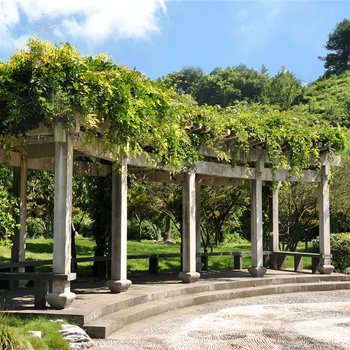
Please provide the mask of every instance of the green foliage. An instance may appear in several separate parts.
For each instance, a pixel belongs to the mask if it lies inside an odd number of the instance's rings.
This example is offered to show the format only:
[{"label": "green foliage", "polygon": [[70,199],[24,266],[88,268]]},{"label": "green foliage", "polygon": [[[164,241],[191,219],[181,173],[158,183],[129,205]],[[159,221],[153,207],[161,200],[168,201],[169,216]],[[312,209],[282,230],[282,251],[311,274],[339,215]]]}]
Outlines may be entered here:
[{"label": "green foliage", "polygon": [[249,191],[248,186],[232,187],[228,186],[212,187],[207,187],[201,186],[201,243],[205,251],[211,251],[222,243],[228,241],[233,242],[237,242],[237,235],[233,235],[233,232],[240,232],[241,226],[240,220],[248,205]]},{"label": "green foliage", "polygon": [[311,84],[305,91],[305,108],[308,112],[318,116],[319,117],[330,121],[334,124],[338,124],[343,125],[349,128],[350,126],[350,71],[346,71],[339,75],[333,75],[329,77],[323,77]]},{"label": "green foliage", "polygon": [[16,224],[15,217],[18,213],[18,201],[12,193],[12,173],[9,167],[3,166],[0,169],[0,228],[0,245],[3,244],[7,245],[11,244],[11,238],[13,234]]},{"label": "green foliage", "polygon": [[[350,267],[350,233],[342,233],[340,234],[331,234],[331,243],[332,263],[338,272],[343,272]],[[319,237],[313,241],[314,251],[319,252]]]},{"label": "green foliage", "polygon": [[84,57],[73,47],[67,43],[59,46],[37,40],[32,38],[28,43],[28,48],[13,55],[9,61],[0,65],[0,101],[2,106],[0,121],[2,135],[19,134],[34,128],[41,122],[49,126],[60,122],[71,128],[78,123],[91,135],[92,141],[98,132],[101,135],[108,150],[138,154],[146,148],[153,150],[159,163],[171,163],[178,166],[185,159],[191,148],[186,131],[182,127],[181,115],[177,111],[180,107],[172,101],[178,99],[177,95],[160,84],[152,82],[138,72],[116,65],[107,56]]},{"label": "green foliage", "polygon": [[[19,135],[36,127],[41,123],[50,127],[60,122],[73,131],[84,131],[91,143],[102,139],[107,150],[115,152],[120,156],[146,154],[160,167],[171,165],[175,172],[188,171],[202,158],[200,150],[203,145],[211,147],[219,159],[236,165],[238,157],[245,156],[245,165],[250,165],[249,154],[256,149],[262,149],[267,152],[274,170],[281,168],[289,170],[292,174],[299,175],[312,164],[318,165],[321,151],[327,150],[332,154],[345,148],[347,134],[331,119],[333,126],[322,117],[330,109],[320,112],[322,99],[314,103],[312,89],[319,90],[312,86],[308,90],[306,99],[311,107],[293,107],[301,98],[303,90],[295,76],[284,69],[274,77],[270,78],[264,69],[258,72],[243,65],[224,69],[218,68],[206,76],[200,69],[188,68],[168,76],[158,82],[153,82],[138,72],[116,64],[104,55],[84,57],[70,44],[55,45],[32,38],[28,43],[27,49],[19,51],[6,62],[0,63],[0,122],[3,147],[11,147],[18,151],[23,151],[11,135]],[[108,254],[110,223],[110,186],[109,179],[74,179],[75,224],[79,227],[86,219],[97,242],[96,255]],[[138,226],[139,238],[146,227],[161,227],[167,216],[180,231],[181,221],[181,196],[176,189],[157,190],[153,187],[146,191],[144,187],[131,186],[129,198],[131,226]],[[53,178],[49,173],[36,174],[30,174],[29,191],[29,232],[49,235],[52,230]],[[214,205],[215,210],[208,216],[207,224],[208,231],[217,232],[216,242],[221,241],[225,232],[229,232],[228,225],[237,224],[239,215],[221,215],[219,206]],[[9,226],[1,225],[5,230],[4,236],[12,229],[14,222],[9,221],[6,211],[2,211],[6,217],[0,219]],[[0,183],[1,200],[8,198]],[[234,207],[243,213],[244,204]],[[3,207],[8,208],[5,200]],[[274,103],[270,106],[262,103]],[[346,106],[346,95],[343,99]]]},{"label": "green foliage", "polygon": [[283,67],[282,70],[273,77],[269,86],[267,94],[266,99],[269,103],[277,105],[283,110],[287,110],[296,105],[301,101],[303,93],[303,89],[300,81],[290,72]]},{"label": "green foliage", "polygon": [[350,22],[348,19],[344,19],[343,21],[337,24],[333,32],[329,34],[328,40],[325,46],[325,48],[331,52],[324,57],[319,58],[325,62],[324,66],[328,74],[333,73],[339,74],[345,70],[349,69],[350,65]]},{"label": "green foliage", "polygon": [[23,338],[19,331],[15,328],[2,324],[0,324],[0,350],[32,350],[34,349],[31,345],[27,339]]},{"label": "green foliage", "polygon": [[[10,329],[13,334],[16,334],[19,338],[27,347],[21,347],[17,345],[13,347],[4,347],[0,349],[12,350],[29,350],[33,349],[38,350],[69,350],[70,347],[67,341],[63,339],[59,332],[60,328],[60,323],[56,322],[52,322],[48,319],[44,317],[32,318],[20,318],[9,315],[1,315],[0,318],[1,322],[0,327],[0,343],[2,339],[1,334],[1,327]],[[41,331],[42,333],[42,338],[39,338],[28,336],[28,331],[32,330]]]},{"label": "green foliage", "polygon": [[54,197],[54,174],[47,171],[30,170],[28,174],[28,192],[27,199],[28,203],[27,207],[28,211],[28,233],[29,237],[44,236],[48,237],[52,236],[53,228],[53,219]]},{"label": "green foliage", "polygon": [[203,71],[200,68],[186,67],[178,72],[174,72],[167,75],[159,79],[163,84],[169,88],[173,88],[179,95],[186,94],[193,94],[199,81],[204,75]]},{"label": "green foliage", "polygon": [[263,72],[258,72],[243,65],[241,65],[234,67],[227,67],[226,69],[216,68],[208,75],[203,75],[198,81],[196,85],[193,89],[193,95],[200,105],[206,104],[211,105],[219,105],[223,107],[229,106],[238,101],[260,102],[264,102],[264,94],[269,82],[269,78],[267,74]]},{"label": "green foliage", "polygon": [[283,184],[279,191],[279,210],[280,232],[280,241],[282,250],[296,251],[299,242],[305,242],[305,251],[308,251],[308,242],[317,236],[319,228],[318,214],[318,210],[317,206],[318,202],[318,189],[314,184],[296,183],[291,183],[287,184]]},{"label": "green foliage", "polygon": [[[264,101],[264,93],[269,79],[266,72],[257,72],[244,66],[233,67],[223,70],[218,68],[210,74],[199,79],[194,93],[200,103],[220,104],[229,108],[221,108],[217,106],[198,106],[187,94],[180,96],[160,83],[153,82],[137,72],[115,64],[107,56],[84,57],[70,44],[56,46],[51,43],[32,39],[28,43],[28,49],[17,52],[9,61],[0,65],[1,134],[5,135],[18,134],[38,126],[39,122],[52,126],[58,122],[70,127],[81,126],[90,137],[92,143],[96,137],[102,138],[108,150],[129,154],[152,153],[158,165],[172,164],[176,170],[191,167],[200,158],[199,147],[204,144],[213,147],[221,157],[222,136],[228,128],[236,138],[232,145],[233,149],[248,152],[253,145],[262,143],[273,160],[282,159],[276,166],[286,167],[286,162],[290,156],[291,168],[297,172],[309,165],[310,153],[317,157],[320,146],[336,151],[344,147],[342,131],[317,120],[310,119],[306,112],[279,112],[278,108],[253,104],[233,104],[235,100]],[[219,88],[218,95],[202,92],[199,100],[199,87],[201,79],[208,79]],[[292,103],[293,98],[287,100],[283,108]],[[201,73],[196,72],[194,81]]]},{"label": "green foliage", "polygon": [[335,233],[346,232],[350,232],[350,196],[349,189],[350,167],[350,156],[343,153],[340,166],[332,168],[332,175],[330,183],[330,216],[331,232]]}]

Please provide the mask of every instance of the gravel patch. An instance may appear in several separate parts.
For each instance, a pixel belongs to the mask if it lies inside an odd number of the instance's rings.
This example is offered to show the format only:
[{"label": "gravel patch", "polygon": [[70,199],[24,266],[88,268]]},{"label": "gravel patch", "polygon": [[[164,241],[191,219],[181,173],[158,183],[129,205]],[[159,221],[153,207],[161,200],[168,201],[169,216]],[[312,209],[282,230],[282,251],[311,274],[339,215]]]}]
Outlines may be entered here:
[{"label": "gravel patch", "polygon": [[138,349],[172,350],[183,349],[199,349],[204,350],[221,349],[260,350],[289,349],[293,350],[308,349],[339,350],[350,349],[350,291],[338,291],[276,295],[243,299],[214,303],[193,308],[181,310],[173,317],[144,329],[127,340],[96,339],[93,350],[102,350],[121,349],[125,350]]}]

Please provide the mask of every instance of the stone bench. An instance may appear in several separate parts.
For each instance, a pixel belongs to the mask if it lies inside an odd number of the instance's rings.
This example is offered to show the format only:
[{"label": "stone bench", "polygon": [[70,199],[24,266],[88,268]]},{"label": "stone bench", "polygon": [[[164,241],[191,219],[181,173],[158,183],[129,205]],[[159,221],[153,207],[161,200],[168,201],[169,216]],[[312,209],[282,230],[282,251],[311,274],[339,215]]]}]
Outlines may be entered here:
[{"label": "stone bench", "polygon": [[271,252],[270,255],[272,259],[270,264],[272,268],[280,270],[281,269],[286,269],[286,259],[288,255],[294,257],[294,271],[303,271],[303,262],[302,257],[311,257],[312,261],[312,273],[316,273],[316,268],[319,263],[321,255],[318,253],[299,252],[279,251]]},{"label": "stone bench", "polygon": [[65,281],[71,281],[76,279],[76,273],[64,274],[37,272],[0,272],[0,280],[14,281],[25,280],[34,281],[34,305],[35,309],[45,309],[46,301],[45,297],[49,289],[49,283],[56,280]]}]

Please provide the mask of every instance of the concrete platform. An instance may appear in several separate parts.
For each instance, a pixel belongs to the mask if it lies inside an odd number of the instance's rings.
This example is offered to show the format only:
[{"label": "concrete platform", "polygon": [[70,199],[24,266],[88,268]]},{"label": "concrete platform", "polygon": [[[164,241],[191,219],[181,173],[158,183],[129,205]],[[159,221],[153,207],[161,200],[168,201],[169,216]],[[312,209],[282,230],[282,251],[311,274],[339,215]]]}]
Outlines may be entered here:
[{"label": "concrete platform", "polygon": [[24,315],[44,315],[55,318],[65,318],[84,327],[92,337],[105,338],[126,325],[157,315],[191,306],[217,301],[264,295],[297,292],[350,289],[350,276],[341,274],[324,275],[307,273],[298,273],[286,271],[269,270],[263,278],[252,278],[247,271],[230,271],[212,271],[202,273],[201,278],[196,284],[184,284],[178,280],[177,273],[172,273],[155,275],[143,274],[129,276],[133,283],[127,292],[122,294],[112,294],[105,285],[105,281],[94,279],[80,279],[72,283],[72,290],[76,295],[76,299],[70,308],[62,310],[55,310],[48,308],[44,310],[34,310],[34,301],[31,288],[26,288],[10,291],[1,291],[1,304],[6,311],[13,312]]}]

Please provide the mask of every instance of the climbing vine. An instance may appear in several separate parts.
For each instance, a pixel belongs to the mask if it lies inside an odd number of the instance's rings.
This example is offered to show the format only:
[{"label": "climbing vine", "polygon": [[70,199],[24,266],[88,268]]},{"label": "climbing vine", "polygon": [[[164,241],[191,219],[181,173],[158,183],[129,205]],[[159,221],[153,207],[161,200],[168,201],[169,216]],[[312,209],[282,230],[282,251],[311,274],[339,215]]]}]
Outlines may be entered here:
[{"label": "climbing vine", "polygon": [[[311,159],[317,162],[321,150],[336,152],[342,150],[346,144],[346,134],[340,127],[332,125],[304,111],[281,111],[276,107],[265,105],[241,103],[225,108],[214,106],[200,106],[188,95],[179,96],[172,90],[167,88],[159,82],[153,82],[138,72],[116,64],[107,55],[99,55],[92,57],[84,57],[70,44],[55,45],[49,42],[32,39],[28,42],[27,48],[16,53],[6,62],[0,62],[0,132],[3,137],[11,135],[20,135],[43,124],[51,127],[57,123],[63,123],[68,128],[84,130],[92,139],[102,139],[108,150],[136,155],[142,153],[153,155],[159,166],[171,165],[177,170],[194,166],[195,162],[201,158],[200,146],[210,146],[219,157],[235,164],[239,151],[248,154],[254,148],[265,149],[275,167],[288,168],[297,174],[310,164]],[[231,151],[229,155],[223,145],[227,146]]]}]

